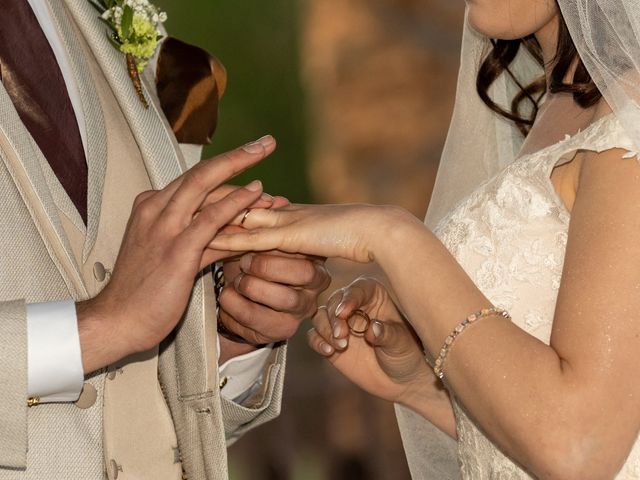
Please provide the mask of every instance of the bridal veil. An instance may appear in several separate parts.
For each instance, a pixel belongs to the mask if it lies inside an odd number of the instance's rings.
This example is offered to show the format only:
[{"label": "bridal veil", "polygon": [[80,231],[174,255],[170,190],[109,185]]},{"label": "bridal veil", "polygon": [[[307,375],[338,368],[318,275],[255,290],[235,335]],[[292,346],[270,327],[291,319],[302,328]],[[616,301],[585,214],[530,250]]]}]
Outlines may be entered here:
[{"label": "bridal veil", "polygon": [[[476,94],[475,82],[482,59],[491,47],[489,39],[477,33],[465,22],[459,75],[454,110],[426,220],[427,226],[434,228],[443,216],[480,184],[490,178],[516,158],[524,139],[513,123],[489,109]],[[557,0],[573,41],[588,72],[640,152],[640,2],[636,0]],[[543,70],[525,48],[521,48],[510,69],[522,84],[526,85],[543,74]],[[518,90],[517,84],[507,75],[503,74],[494,84],[490,92],[493,99],[508,110],[511,102]]]}]

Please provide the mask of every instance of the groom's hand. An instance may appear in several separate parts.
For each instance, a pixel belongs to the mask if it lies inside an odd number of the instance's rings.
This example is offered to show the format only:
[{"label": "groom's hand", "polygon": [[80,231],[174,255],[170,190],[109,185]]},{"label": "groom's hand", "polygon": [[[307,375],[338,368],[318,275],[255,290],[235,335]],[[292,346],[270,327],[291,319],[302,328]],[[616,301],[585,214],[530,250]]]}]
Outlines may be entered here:
[{"label": "groom's hand", "polygon": [[78,324],[84,370],[88,373],[115,362],[130,354],[147,350],[158,344],[170,333],[182,317],[189,300],[196,276],[204,267],[225,257],[223,253],[209,249],[208,245],[218,232],[247,208],[262,201],[262,185],[255,181],[244,188],[219,188],[228,180],[261,160],[276,149],[273,137],[265,137],[250,144],[196,165],[163,189],[140,194],[134,204],[110,281],[97,297],[77,304]]},{"label": "groom's hand", "polygon": [[221,363],[238,354],[246,353],[260,345],[287,340],[294,335],[302,321],[315,315],[318,297],[329,285],[331,280],[325,265],[325,259],[300,255],[295,255],[278,252],[247,253],[238,260],[231,262],[225,262],[224,269],[226,284],[219,298],[220,308],[220,321],[228,331],[244,339],[244,344],[223,338],[221,345]]}]

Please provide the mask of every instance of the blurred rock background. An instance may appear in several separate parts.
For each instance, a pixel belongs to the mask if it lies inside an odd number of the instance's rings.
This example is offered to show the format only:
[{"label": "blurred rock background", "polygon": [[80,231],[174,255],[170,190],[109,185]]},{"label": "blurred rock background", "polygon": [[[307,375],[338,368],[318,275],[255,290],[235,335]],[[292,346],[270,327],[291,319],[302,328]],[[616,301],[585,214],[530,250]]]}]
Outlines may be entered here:
[{"label": "blurred rock background", "polygon": [[[207,148],[207,155],[223,151],[270,132],[280,141],[277,153],[238,180],[261,178],[269,192],[285,195],[295,202],[363,202],[401,205],[422,218],[426,210],[453,103],[464,3],[460,0],[244,0],[240,2],[208,0],[156,0],[169,14],[168,29],[174,36],[206,48],[221,59],[229,71],[229,86],[221,107],[220,125],[213,145]],[[290,347],[282,417],[248,435],[230,449],[231,480],[380,480],[409,478],[392,406],[374,399],[356,389],[312,353],[305,345],[306,324]],[[361,274],[376,274],[370,267],[330,261],[334,281],[327,294]]]}]

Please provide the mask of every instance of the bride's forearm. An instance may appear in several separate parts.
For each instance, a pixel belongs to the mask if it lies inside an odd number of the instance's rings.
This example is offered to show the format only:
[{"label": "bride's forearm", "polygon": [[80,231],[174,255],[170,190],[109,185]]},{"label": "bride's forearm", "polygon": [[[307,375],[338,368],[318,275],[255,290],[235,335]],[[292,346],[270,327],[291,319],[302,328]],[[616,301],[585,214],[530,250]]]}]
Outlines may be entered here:
[{"label": "bride's forearm", "polygon": [[[371,245],[372,257],[389,277],[392,286],[404,310],[415,323],[414,327],[420,336],[426,348],[431,352],[438,352],[444,340],[458,322],[444,319],[460,319],[481,308],[488,307],[490,303],[438,239],[416,218],[406,212],[397,211],[388,213],[388,223],[394,225],[383,238],[377,238]],[[432,318],[442,320],[438,321],[421,321]]]},{"label": "bride's forearm", "polygon": [[[446,360],[445,368],[446,380],[465,407],[500,447],[535,473],[567,468],[567,456],[579,460],[581,447],[589,437],[580,422],[584,412],[584,392],[575,387],[570,370],[554,350],[502,317],[488,317],[472,325],[457,339]],[[421,224],[408,218],[395,222],[396,226],[385,239],[372,245],[372,255],[390,279],[401,305],[426,348],[437,356],[445,339],[458,323],[471,313],[491,305],[462,268],[433,234]]]}]

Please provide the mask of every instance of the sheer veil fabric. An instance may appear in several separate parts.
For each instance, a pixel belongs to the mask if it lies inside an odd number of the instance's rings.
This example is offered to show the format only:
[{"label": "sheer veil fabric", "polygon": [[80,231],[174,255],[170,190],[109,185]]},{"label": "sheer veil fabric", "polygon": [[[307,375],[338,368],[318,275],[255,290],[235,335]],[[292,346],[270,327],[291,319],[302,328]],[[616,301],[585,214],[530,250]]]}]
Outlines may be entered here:
[{"label": "sheer veil fabric", "polygon": [[[459,75],[454,110],[425,223],[433,229],[450,210],[480,184],[489,179],[515,159],[524,139],[512,122],[491,111],[476,94],[475,83],[481,60],[491,46],[489,39],[474,31],[465,20]],[[628,135],[640,152],[640,2],[636,0],[558,0],[561,11],[580,56],[596,84]],[[522,48],[510,69],[521,83],[526,84],[543,74],[543,70],[526,50]],[[502,75],[494,84],[490,93],[496,102],[507,108],[519,88],[508,75]]]},{"label": "sheer veil fabric", "polygon": [[562,13],[581,58],[596,84],[636,147],[636,151],[640,151],[640,2],[636,0],[558,0]]}]

